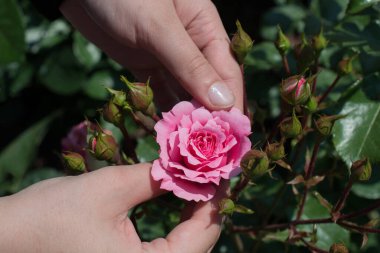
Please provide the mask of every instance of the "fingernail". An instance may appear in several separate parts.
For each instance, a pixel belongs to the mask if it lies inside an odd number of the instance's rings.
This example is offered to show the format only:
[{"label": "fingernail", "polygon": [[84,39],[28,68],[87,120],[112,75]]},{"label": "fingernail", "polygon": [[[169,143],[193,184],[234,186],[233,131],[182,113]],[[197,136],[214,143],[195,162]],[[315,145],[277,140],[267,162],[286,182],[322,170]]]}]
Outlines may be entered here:
[{"label": "fingernail", "polygon": [[213,105],[220,107],[228,107],[233,105],[235,100],[235,98],[231,90],[224,83],[220,82],[216,82],[209,88],[208,95],[210,100]]}]

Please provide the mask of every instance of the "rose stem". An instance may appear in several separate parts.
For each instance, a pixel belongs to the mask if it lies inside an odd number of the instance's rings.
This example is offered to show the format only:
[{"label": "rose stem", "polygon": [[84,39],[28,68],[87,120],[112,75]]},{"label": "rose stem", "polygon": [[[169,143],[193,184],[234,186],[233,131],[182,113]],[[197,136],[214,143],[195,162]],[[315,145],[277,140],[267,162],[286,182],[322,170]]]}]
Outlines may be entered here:
[{"label": "rose stem", "polygon": [[[318,137],[314,146],[312,156],[307,169],[305,173],[305,181],[306,181],[311,178],[312,174],[313,174],[318,153],[322,139]],[[301,200],[299,208],[297,213],[296,220],[299,220],[303,212],[306,201],[309,188],[305,183],[304,191]]]},{"label": "rose stem", "polygon": [[124,138],[125,143],[124,147],[124,151],[129,158],[130,156],[132,160],[136,163],[138,162],[137,155],[136,155],[132,139],[130,137],[126,128],[124,124],[121,124],[118,126],[122,133]]},{"label": "rose stem", "polygon": [[306,239],[301,238],[301,241],[304,243],[307,248],[311,250],[311,252],[324,253],[328,253],[330,252],[321,249],[313,245],[305,240]]},{"label": "rose stem", "polygon": [[339,80],[340,80],[341,76],[341,75],[338,74],[332,83],[319,99],[318,101],[318,105],[322,103],[322,101],[326,98],[336,85]]}]

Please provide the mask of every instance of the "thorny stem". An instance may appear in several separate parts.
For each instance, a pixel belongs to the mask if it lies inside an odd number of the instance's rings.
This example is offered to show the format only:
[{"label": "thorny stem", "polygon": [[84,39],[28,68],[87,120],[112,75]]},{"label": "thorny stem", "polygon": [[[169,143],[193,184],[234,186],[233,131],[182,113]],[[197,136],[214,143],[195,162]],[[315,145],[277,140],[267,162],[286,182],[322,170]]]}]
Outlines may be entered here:
[{"label": "thorny stem", "polygon": [[124,151],[127,156],[131,158],[134,162],[138,162],[137,156],[135,152],[134,145],[133,147],[133,142],[129,135],[127,130],[124,124],[121,124],[118,126],[122,133],[124,138],[125,143],[124,147]]},{"label": "thorny stem", "polygon": [[233,201],[235,201],[237,200],[240,193],[248,184],[249,183],[249,179],[243,175],[242,174],[239,181],[233,189],[231,194],[230,197]]},{"label": "thorny stem", "polygon": [[[312,156],[307,169],[305,173],[305,181],[306,181],[311,178],[311,177],[313,174],[315,166],[317,156],[322,139],[320,138],[318,138],[314,146]],[[306,201],[309,188],[306,183],[305,185],[303,195],[302,195],[300,204],[299,208],[297,212],[296,220],[299,220],[302,215]]]},{"label": "thorny stem", "polygon": [[351,213],[343,215],[340,216],[340,219],[345,219],[345,220],[357,217],[362,216],[367,214],[373,210],[378,209],[380,208],[380,200],[379,198],[376,202],[371,205],[367,207]]},{"label": "thorny stem", "polygon": [[340,80],[341,76],[341,75],[338,74],[332,83],[319,99],[318,101],[318,105],[322,103],[325,98],[326,98],[336,85],[339,80]]},{"label": "thorny stem", "polygon": [[302,238],[301,240],[305,245],[305,246],[313,252],[322,253],[328,253],[328,251],[323,250],[306,241],[306,240]]},{"label": "thorny stem", "polygon": [[369,227],[364,226],[360,226],[346,222],[347,221],[339,221],[336,223],[346,228],[356,230],[362,233],[375,233],[380,234],[380,229],[377,229]]},{"label": "thorny stem", "polygon": [[343,192],[341,196],[337,202],[332,212],[333,213],[338,213],[343,209],[345,204],[353,184],[353,180],[350,178],[346,186],[345,187]]},{"label": "thorny stem", "polygon": [[290,68],[289,65],[287,58],[285,54],[280,55],[282,56],[282,62],[285,69],[287,75],[290,76],[291,74]]},{"label": "thorny stem", "polygon": [[[317,75],[316,75],[313,81],[312,87],[311,94],[315,94],[317,83]],[[319,56],[315,61],[314,67],[313,69],[313,73],[316,74],[318,72],[319,60],[318,61]]]}]

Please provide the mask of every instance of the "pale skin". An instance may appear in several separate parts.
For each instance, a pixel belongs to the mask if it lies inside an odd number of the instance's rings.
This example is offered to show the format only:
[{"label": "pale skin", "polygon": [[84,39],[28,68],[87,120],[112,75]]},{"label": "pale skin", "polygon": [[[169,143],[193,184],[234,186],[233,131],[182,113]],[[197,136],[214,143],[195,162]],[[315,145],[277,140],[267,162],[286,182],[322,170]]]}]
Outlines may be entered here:
[{"label": "pale skin", "polygon": [[[226,193],[227,183],[225,182],[219,187],[217,196],[208,202],[189,203],[183,213],[182,222],[165,237],[149,242],[141,242],[127,214],[134,206],[164,193],[159,187],[159,183],[152,180],[150,176],[151,164],[139,164],[131,166],[108,167],[81,176],[56,178],[40,182],[14,195],[0,198],[0,252],[103,252],[133,252],[192,253],[209,252],[219,237],[221,220],[217,204]],[[111,1],[97,0],[65,0],[60,9],[68,21],[86,37],[111,57],[134,73],[142,82],[150,76],[158,104],[162,110],[170,109],[173,104],[185,98],[192,97],[211,110],[229,109],[233,106],[243,110],[243,84],[241,71],[230,50],[229,40],[214,6],[209,0],[115,0]]]}]

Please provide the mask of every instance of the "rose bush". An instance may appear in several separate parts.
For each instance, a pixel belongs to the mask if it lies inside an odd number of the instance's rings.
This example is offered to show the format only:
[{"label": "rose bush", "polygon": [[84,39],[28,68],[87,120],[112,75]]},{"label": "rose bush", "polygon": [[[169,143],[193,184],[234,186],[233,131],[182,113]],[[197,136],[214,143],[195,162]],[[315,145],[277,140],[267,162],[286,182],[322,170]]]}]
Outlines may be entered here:
[{"label": "rose bush", "polygon": [[217,111],[211,112],[194,102],[179,102],[169,113],[163,113],[163,118],[154,126],[157,133],[157,141],[160,147],[160,158],[154,161],[152,169],[152,175],[155,181],[162,180],[161,184],[161,188],[172,192],[177,196],[186,200],[207,201],[213,197],[221,179],[229,179],[242,171],[239,166],[241,158],[251,147],[251,142],[247,136],[250,134],[251,128],[249,119],[237,109],[233,108],[229,111]]}]

